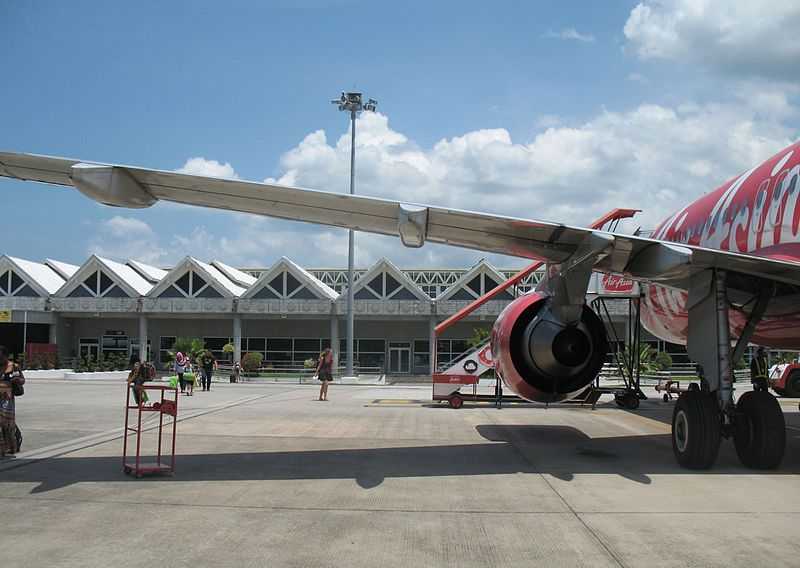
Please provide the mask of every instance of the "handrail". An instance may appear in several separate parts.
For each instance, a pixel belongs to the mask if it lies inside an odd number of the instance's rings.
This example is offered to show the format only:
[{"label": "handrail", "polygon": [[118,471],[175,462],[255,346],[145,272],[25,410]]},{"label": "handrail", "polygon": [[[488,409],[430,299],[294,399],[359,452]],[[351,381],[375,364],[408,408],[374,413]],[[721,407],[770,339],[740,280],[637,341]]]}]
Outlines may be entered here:
[{"label": "handrail", "polygon": [[[520,281],[545,264],[543,261],[537,261],[519,272],[472,302],[464,308],[460,310],[436,326],[434,330],[437,336],[456,323],[467,316],[492,299],[507,289]],[[632,217],[641,210],[635,209],[615,208],[593,222],[589,227],[593,229],[600,229],[609,222]]]}]

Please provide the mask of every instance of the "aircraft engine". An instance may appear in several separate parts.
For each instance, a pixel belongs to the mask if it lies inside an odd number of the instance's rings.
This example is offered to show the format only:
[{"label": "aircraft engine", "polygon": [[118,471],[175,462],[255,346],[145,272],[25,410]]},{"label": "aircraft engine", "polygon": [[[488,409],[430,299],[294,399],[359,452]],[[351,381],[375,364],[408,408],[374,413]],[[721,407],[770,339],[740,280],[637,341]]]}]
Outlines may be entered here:
[{"label": "aircraft engine", "polygon": [[588,306],[584,306],[580,321],[572,324],[565,324],[557,318],[551,309],[552,297],[531,293],[517,299],[506,307],[495,322],[492,332],[491,345],[495,369],[506,386],[525,399],[538,402],[556,402],[571,398],[586,388],[598,374],[604,362],[608,349],[604,325],[600,319]]}]

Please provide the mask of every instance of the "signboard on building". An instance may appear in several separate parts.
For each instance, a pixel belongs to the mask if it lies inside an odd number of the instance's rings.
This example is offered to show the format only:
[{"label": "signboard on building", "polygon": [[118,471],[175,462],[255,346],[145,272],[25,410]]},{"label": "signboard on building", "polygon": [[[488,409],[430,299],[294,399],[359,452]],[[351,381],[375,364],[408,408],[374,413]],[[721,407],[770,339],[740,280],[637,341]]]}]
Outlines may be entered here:
[{"label": "signboard on building", "polygon": [[12,320],[12,314],[11,310],[0,310],[0,323],[10,323]]}]

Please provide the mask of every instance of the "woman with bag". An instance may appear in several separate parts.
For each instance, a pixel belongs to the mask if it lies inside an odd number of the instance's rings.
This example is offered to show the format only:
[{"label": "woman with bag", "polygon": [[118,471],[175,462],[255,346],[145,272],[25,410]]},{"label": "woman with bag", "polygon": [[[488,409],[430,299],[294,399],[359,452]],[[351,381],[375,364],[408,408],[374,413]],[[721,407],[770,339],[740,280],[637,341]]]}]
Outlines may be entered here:
[{"label": "woman with bag", "polygon": [[0,456],[15,455],[19,448],[15,418],[15,398],[24,394],[24,386],[25,380],[19,366],[9,360],[8,351],[5,346],[0,346],[0,394]]},{"label": "woman with bag", "polygon": [[327,347],[320,355],[316,371],[317,378],[322,382],[319,397],[319,401],[327,401],[328,384],[332,381],[333,357],[333,353],[330,347]]},{"label": "woman with bag", "polygon": [[193,394],[193,390],[194,382],[193,378],[185,378],[184,374],[191,371],[189,365],[188,358],[181,352],[177,352],[175,359],[174,369],[179,381],[181,393],[184,393],[190,396]]}]

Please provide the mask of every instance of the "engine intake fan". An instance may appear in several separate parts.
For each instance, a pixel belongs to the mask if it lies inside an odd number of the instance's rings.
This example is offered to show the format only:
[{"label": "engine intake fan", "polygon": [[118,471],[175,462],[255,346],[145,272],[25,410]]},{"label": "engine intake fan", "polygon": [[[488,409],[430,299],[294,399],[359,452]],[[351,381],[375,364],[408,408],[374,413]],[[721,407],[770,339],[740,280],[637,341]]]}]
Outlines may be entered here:
[{"label": "engine intake fan", "polygon": [[493,328],[491,342],[495,368],[506,386],[525,399],[538,402],[557,402],[571,398],[584,390],[595,378],[603,365],[608,349],[605,329],[601,320],[588,306],[584,306],[581,318],[578,322],[567,324],[559,320],[550,309],[552,298],[536,293],[532,293],[519,298],[506,307],[498,318]]}]

